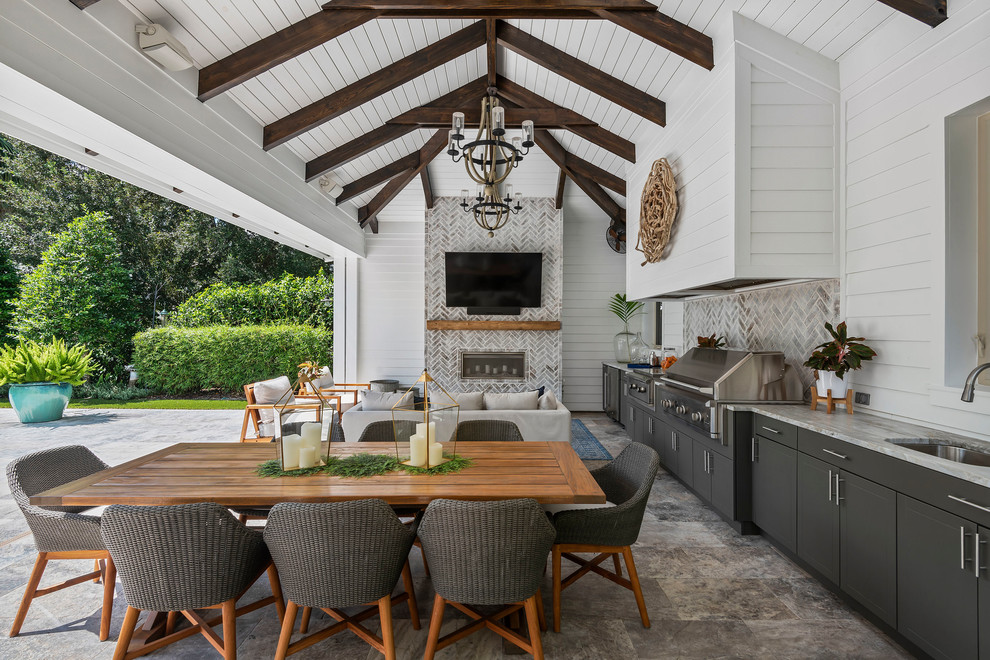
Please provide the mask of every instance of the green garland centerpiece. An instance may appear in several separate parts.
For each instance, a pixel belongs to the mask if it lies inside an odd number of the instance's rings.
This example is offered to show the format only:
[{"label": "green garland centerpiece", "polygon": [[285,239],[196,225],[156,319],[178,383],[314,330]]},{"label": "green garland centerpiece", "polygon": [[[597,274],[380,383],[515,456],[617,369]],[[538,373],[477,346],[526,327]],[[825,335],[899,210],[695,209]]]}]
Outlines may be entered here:
[{"label": "green garland centerpiece", "polygon": [[435,475],[456,473],[472,465],[473,460],[457,455],[449,456],[447,461],[439,465],[428,468],[414,467],[403,463],[409,457],[399,458],[388,455],[362,453],[346,457],[331,457],[326,464],[308,468],[288,470],[280,469],[278,460],[266,461],[258,466],[256,472],[261,477],[274,478],[292,476],[309,476],[323,474],[340,477],[361,478],[381,475],[399,471],[404,471],[413,474]]}]

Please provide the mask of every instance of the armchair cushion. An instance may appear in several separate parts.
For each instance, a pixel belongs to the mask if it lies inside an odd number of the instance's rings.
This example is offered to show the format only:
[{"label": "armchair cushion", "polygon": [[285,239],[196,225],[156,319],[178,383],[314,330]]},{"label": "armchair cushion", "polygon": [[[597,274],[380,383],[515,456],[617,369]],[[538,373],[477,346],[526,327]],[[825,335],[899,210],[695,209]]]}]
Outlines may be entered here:
[{"label": "armchair cushion", "polygon": [[308,392],[314,393],[319,389],[323,389],[332,388],[334,385],[334,380],[330,368],[325,366],[321,370],[318,375],[305,385]]}]

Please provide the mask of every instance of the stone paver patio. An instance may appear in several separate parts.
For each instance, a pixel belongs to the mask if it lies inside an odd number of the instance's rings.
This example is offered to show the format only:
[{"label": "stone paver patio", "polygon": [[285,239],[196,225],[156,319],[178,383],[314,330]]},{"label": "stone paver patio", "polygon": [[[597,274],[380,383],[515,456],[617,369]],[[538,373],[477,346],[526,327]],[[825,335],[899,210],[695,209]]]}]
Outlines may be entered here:
[{"label": "stone paver patio", "polygon": [[[895,658],[909,655],[759,537],[740,537],[678,482],[662,471],[657,479],[634,553],[652,623],[650,630],[642,629],[632,594],[596,576],[585,577],[564,592],[562,632],[543,634],[546,657],[558,660],[702,657],[769,658]],[[0,491],[0,658],[111,658],[126,604],[118,584],[110,641],[98,642],[101,585],[83,584],[35,600],[19,637],[6,638],[34,560],[35,550],[25,522],[13,502],[4,479]],[[109,464],[117,464],[179,441],[235,441],[240,427],[241,411],[70,410],[60,423],[21,426],[11,410],[0,410],[0,462],[5,466],[12,458],[45,447],[73,444],[86,445]],[[418,551],[410,555],[424,629],[413,631],[404,605],[395,608],[398,658],[422,658],[433,591],[423,572]],[[242,658],[273,658],[279,627],[272,605],[238,619],[238,656]],[[297,658],[382,658],[351,634],[339,634],[292,657]],[[437,654],[438,658],[505,658],[501,638],[483,631]],[[629,440],[622,428],[598,413],[579,416],[614,456]],[[152,658],[219,658],[205,640],[197,635],[152,654]],[[43,586],[90,570],[90,562],[59,561],[49,565]],[[464,622],[448,608],[444,633]],[[328,623],[329,617],[314,618],[313,630]],[[264,580],[252,590],[262,596],[268,588]],[[543,589],[549,613],[550,578]]]}]

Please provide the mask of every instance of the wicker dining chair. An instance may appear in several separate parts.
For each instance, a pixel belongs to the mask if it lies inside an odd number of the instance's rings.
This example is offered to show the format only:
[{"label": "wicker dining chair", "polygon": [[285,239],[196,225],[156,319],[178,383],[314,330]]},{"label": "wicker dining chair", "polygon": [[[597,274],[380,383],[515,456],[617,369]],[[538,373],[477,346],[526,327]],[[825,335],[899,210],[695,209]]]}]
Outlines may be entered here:
[{"label": "wicker dining chair", "polygon": [[[540,505],[533,499],[474,502],[438,499],[429,504],[419,526],[418,534],[432,569],[432,582],[436,592],[424,660],[432,660],[437,651],[478,630],[488,628],[529,653],[537,660],[543,659],[541,628],[545,627],[540,586],[555,532]],[[473,622],[440,638],[446,603],[469,616]],[[528,639],[503,625],[500,620],[521,610],[525,610],[529,635]],[[486,616],[475,606],[499,606],[498,612]]]},{"label": "wicker dining chair", "polygon": [[[44,491],[107,469],[107,465],[84,446],[65,446],[43,450],[14,459],[7,465],[7,479],[13,498],[23,514],[34,537],[37,553],[34,566],[10,631],[10,638],[18,635],[33,599],[90,580],[97,581],[103,578],[104,588],[99,639],[103,642],[108,638],[116,578],[114,565],[100,535],[100,517],[81,513],[92,507],[35,506],[29,503],[30,497]],[[39,589],[40,582],[49,561],[59,559],[94,559],[94,571],[50,587]]]},{"label": "wicker dining chair", "polygon": [[[552,550],[554,631],[559,633],[561,591],[589,572],[594,572],[624,587],[633,591],[644,628],[650,628],[650,623],[630,547],[638,538],[646,506],[659,466],[659,457],[653,449],[641,443],[631,443],[610,463],[590,472],[606,495],[607,501],[615,505],[603,508],[564,510],[552,515],[557,534]],[[561,557],[577,563],[581,567],[565,578],[561,574]],[[598,565],[611,556],[615,565],[615,572],[610,571]],[[629,579],[622,577],[619,559],[620,554],[624,558]],[[597,553],[595,558],[587,561],[573,553]]]},{"label": "wicker dining chair", "polygon": [[370,422],[364,429],[358,439],[358,442],[395,442],[397,432],[400,438],[407,438],[416,432],[416,422],[411,420],[397,420],[393,429],[393,422],[389,420]]},{"label": "wicker dining chair", "polygon": [[[149,649],[128,650],[141,611],[168,612],[165,636],[153,642],[155,649],[199,633],[225,658],[236,658],[236,617],[275,602],[280,621],[285,613],[277,572],[260,532],[248,529],[219,504],[204,502],[171,506],[142,506],[112,505],[103,513],[102,536],[117,567],[128,606],[113,660],[127,660],[147,653]],[[239,607],[236,601],[267,571],[273,595]],[[221,616],[206,618],[196,610],[221,609]],[[192,627],[175,630],[179,613],[188,620]],[[222,639],[212,627],[222,622]]]},{"label": "wicker dining chair", "polygon": [[[348,628],[386,656],[386,660],[395,660],[395,649],[391,610],[393,606],[408,601],[413,629],[420,627],[416,600],[408,562],[408,555],[416,534],[415,529],[403,525],[385,500],[366,499],[331,503],[279,503],[273,507],[264,531],[264,537],[279,572],[286,598],[286,611],[275,657],[279,660]],[[308,626],[308,617],[312,608],[319,608],[339,622],[289,644],[299,607],[303,607],[303,633]],[[381,638],[360,624],[376,612],[381,616]],[[352,615],[345,614],[342,609],[373,603],[371,608]],[[401,574],[406,591],[396,596],[391,595]]]},{"label": "wicker dining chair", "polygon": [[458,423],[456,441],[524,441],[518,427],[514,422],[506,420],[494,420],[485,419],[481,420],[469,420]]}]

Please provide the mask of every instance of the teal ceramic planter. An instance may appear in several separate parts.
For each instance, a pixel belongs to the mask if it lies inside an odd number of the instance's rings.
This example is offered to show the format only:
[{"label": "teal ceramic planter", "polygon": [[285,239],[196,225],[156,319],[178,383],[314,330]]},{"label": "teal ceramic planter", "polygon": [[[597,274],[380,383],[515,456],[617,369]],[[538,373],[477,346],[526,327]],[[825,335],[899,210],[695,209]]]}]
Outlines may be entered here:
[{"label": "teal ceramic planter", "polygon": [[21,423],[37,423],[54,421],[61,419],[71,397],[72,391],[72,385],[68,383],[29,383],[25,384],[10,384],[8,398]]}]

